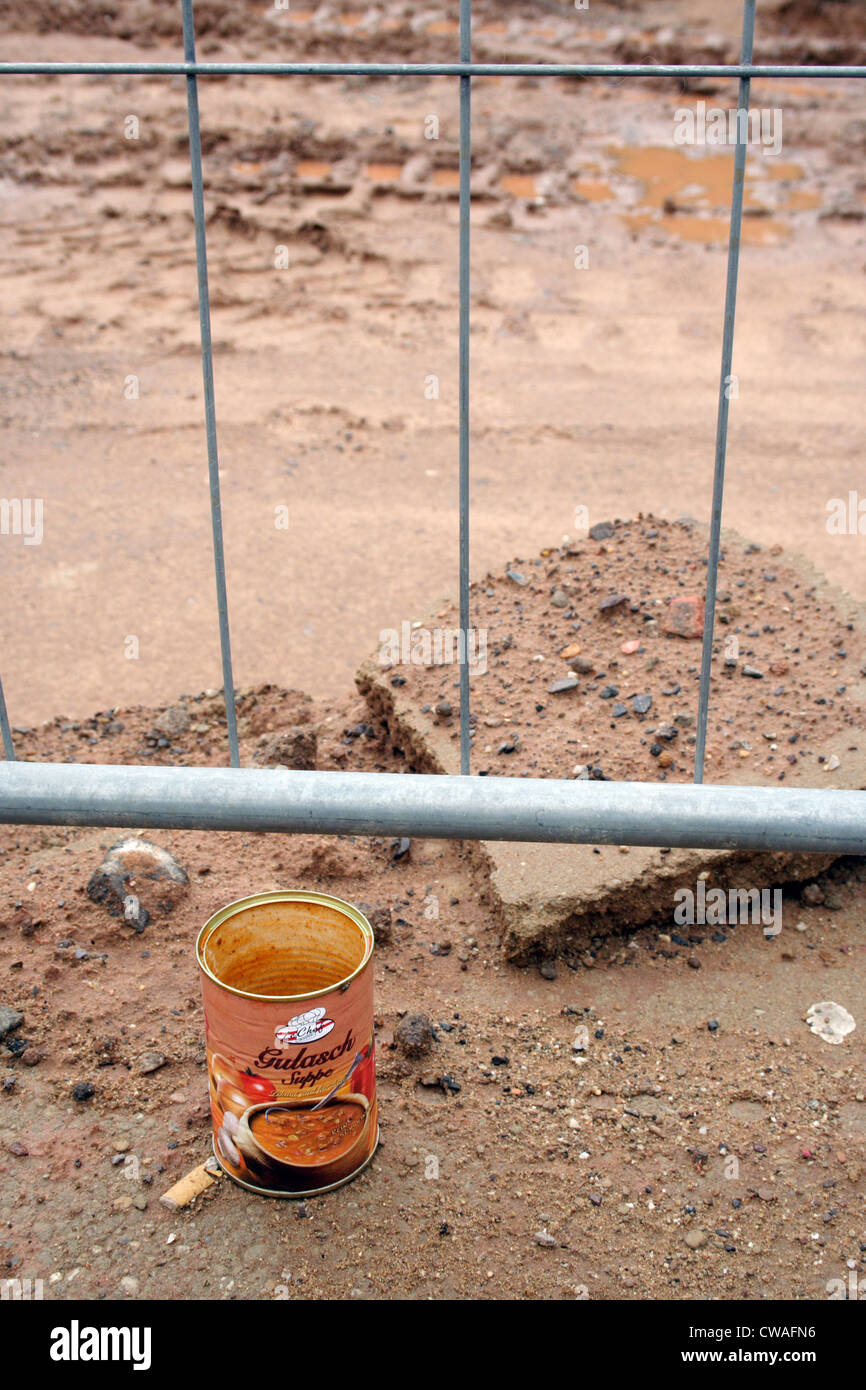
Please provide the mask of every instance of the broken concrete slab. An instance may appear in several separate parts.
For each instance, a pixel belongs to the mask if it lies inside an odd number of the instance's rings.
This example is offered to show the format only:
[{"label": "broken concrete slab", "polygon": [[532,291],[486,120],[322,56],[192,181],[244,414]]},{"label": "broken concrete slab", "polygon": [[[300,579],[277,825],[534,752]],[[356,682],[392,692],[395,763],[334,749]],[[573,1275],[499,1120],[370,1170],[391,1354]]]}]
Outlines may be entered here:
[{"label": "broken concrete slab", "polygon": [[[543,553],[544,583],[536,560],[516,561],[472,587],[472,622],[486,631],[485,668],[472,671],[473,771],[522,776],[589,776],[600,780],[691,780],[700,646],[665,628],[672,590],[681,583],[691,593],[708,539],[705,527],[640,517],[633,523],[611,523],[602,543],[588,540]],[[725,532],[717,628],[705,780],[750,785],[866,787],[866,680],[866,610],[798,556],[752,546],[732,532]],[[827,866],[833,856],[633,847],[482,842],[472,847],[506,953],[515,958],[585,947],[593,937],[673,915],[674,893],[707,873],[709,886],[761,888],[811,877]],[[383,663],[378,654],[363,664],[355,680],[370,710],[413,772],[459,772],[459,729],[456,663],[423,664],[402,651],[400,663]],[[631,571],[630,603],[599,611],[598,591],[625,589],[620,576]],[[551,673],[569,676],[579,661],[580,689],[551,694]],[[629,701],[624,717],[611,721],[610,679]],[[458,627],[456,606],[449,601],[427,623]],[[550,606],[551,594],[564,590],[571,600],[567,611]],[[767,679],[742,679],[745,664],[767,673]],[[652,714],[633,696],[652,689]],[[636,650],[649,659],[631,665]],[[515,586],[514,572],[527,580]]]}]

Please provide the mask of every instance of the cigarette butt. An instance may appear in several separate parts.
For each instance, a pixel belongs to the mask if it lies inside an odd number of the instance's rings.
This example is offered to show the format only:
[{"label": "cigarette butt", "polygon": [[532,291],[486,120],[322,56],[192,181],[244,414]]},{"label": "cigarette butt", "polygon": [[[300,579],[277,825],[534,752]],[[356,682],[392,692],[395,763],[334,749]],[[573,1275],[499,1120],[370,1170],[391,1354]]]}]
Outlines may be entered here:
[{"label": "cigarette butt", "polygon": [[214,1179],[203,1162],[188,1173],[161,1196],[160,1201],[166,1207],[174,1211],[188,1206],[194,1198],[213,1184]]}]

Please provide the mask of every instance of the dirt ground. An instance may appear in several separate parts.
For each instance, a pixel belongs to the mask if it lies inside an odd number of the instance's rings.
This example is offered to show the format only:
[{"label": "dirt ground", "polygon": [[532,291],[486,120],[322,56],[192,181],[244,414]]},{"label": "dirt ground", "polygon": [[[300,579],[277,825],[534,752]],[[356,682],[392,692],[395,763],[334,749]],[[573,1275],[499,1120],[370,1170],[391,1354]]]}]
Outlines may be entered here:
[{"label": "dirt ground", "polygon": [[[866,860],[840,860],[814,883],[785,893],[780,934],[768,938],[759,925],[683,928],[667,919],[597,941],[582,958],[520,969],[507,963],[481,900],[484,885],[458,844],[416,841],[399,860],[391,843],[376,840],[173,832],[153,835],[186,869],[190,885],[168,914],[157,911],[141,934],[87,896],[87,886],[112,832],[1,827],[0,967],[4,1003],[25,1014],[3,1056],[0,1255],[8,1278],[42,1278],[50,1298],[500,1297],[505,1298],[828,1298],[828,1281],[866,1273],[862,1008],[866,994]],[[171,1214],[157,1199],[209,1152],[210,1126],[194,936],[210,912],[245,893],[301,885],[390,911],[392,939],[377,949],[375,979],[382,1145],[370,1169],[347,1188],[302,1204],[252,1196],[223,1178],[189,1210]],[[61,720],[25,740],[25,756],[56,760],[213,762],[220,727],[219,700],[206,694],[181,704],[195,722],[161,749],[154,729],[160,710],[113,710],[70,727]],[[306,707],[322,728],[320,767],[394,771],[402,766],[354,702]],[[267,687],[241,699],[242,749],[248,760],[263,734],[298,718],[299,697]],[[860,1027],[836,1047],[811,1034],[803,1019],[810,1004],[832,998],[859,1017]],[[421,1057],[407,1056],[394,1033],[402,1015],[427,1014],[436,1036]],[[72,1091],[83,1082],[94,1094],[77,1102]]]},{"label": "dirt ground", "polygon": [[[338,696],[380,630],[417,617],[457,584],[457,90],[451,79],[237,79],[200,82],[228,586],[237,685],[272,681]],[[3,78],[0,287],[4,301],[2,496],[43,500],[43,542],[4,537],[3,681],[13,723],[166,698],[219,683],[183,79]],[[475,575],[575,534],[577,517],[709,515],[732,155],[673,143],[675,112],[734,100],[732,83],[622,82],[480,79],[473,91],[471,557]],[[861,536],[828,529],[828,503],[862,495],[865,202],[862,93],[855,81],[754,84],[754,105],[782,111],[780,154],[749,150],[725,521],[755,541],[790,545],[861,599],[866,593]],[[479,58],[737,58],[739,4],[494,7],[476,6]],[[202,7],[201,57],[455,56],[454,11],[397,4],[340,20],[339,10],[264,12],[258,5]],[[6,7],[5,57],[177,58],[180,39],[176,5],[108,5],[111,23],[82,4]],[[793,26],[759,5],[757,58],[858,61],[864,37],[831,43],[816,19]]]},{"label": "dirt ground", "polygon": [[[186,891],[139,934],[86,894],[113,831],[0,827],[0,974],[3,1004],[24,1014],[0,1044],[0,1275],[44,1280],[46,1298],[828,1299],[832,1281],[866,1277],[864,860],[840,860],[810,884],[785,888],[782,933],[652,921],[594,942],[581,958],[517,967],[506,960],[490,919],[479,865],[460,844],[331,838],[155,832],[189,875]],[[265,736],[302,722],[319,726],[318,767],[401,772],[405,767],[351,682],[382,632],[422,618],[454,593],[456,569],[456,87],[450,80],[243,79],[200,83],[227,561],[243,759],[250,762]],[[0,534],[0,667],[20,757],[61,761],[225,763],[211,558],[183,80],[7,79],[0,128],[3,449],[0,496],[43,501],[42,543]],[[731,86],[488,80],[473,83],[472,572],[501,576],[507,559],[570,544],[583,527],[644,511],[668,524],[709,513],[732,157],[674,146],[675,111],[732,102]],[[866,596],[858,501],[862,494],[866,188],[861,90],[854,81],[754,84],[753,103],[784,112],[780,154],[749,153],[725,520],[762,546],[797,550],[857,600]],[[158,1196],[209,1153],[209,1120],[194,935],[211,911],[246,893],[301,884],[391,912],[392,939],[377,947],[375,976],[382,1145],[370,1169],[346,1189],[303,1204],[256,1198],[222,1178],[190,1210],[170,1214]],[[495,6],[476,3],[475,55],[493,60],[737,58],[738,3]],[[200,57],[454,57],[455,6],[273,12],[225,3],[199,7]],[[168,3],[8,6],[2,20],[4,58],[177,58],[180,11]],[[866,27],[851,5],[758,5],[757,60],[864,62]],[[828,631],[808,631],[841,729],[854,719]],[[808,1031],[805,1010],[824,999],[845,1005],[859,1026],[837,1047]],[[433,1024],[428,1052],[408,1057],[397,1037],[401,1016],[422,1012]],[[547,776],[585,760],[570,746],[536,748],[525,746]],[[782,694],[773,733],[802,724]],[[600,722],[584,759],[606,767]],[[613,564],[605,591],[631,590]],[[836,498],[855,526],[831,527]],[[742,752],[717,735],[725,766]]]}]

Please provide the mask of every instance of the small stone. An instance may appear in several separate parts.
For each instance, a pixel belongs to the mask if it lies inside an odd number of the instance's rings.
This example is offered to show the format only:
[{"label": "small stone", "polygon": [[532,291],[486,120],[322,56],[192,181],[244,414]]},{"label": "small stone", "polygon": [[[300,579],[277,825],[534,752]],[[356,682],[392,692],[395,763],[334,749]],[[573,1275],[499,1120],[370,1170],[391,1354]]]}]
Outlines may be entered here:
[{"label": "small stone", "polygon": [[821,887],[816,883],[810,883],[805,885],[801,891],[801,900],[805,903],[811,906],[820,906],[824,901],[824,893]]},{"label": "small stone", "polygon": [[823,770],[826,772],[833,771],[839,768],[840,764],[840,759],[834,754],[827,759],[823,765]]},{"label": "small stone", "polygon": [[127,1275],[122,1277],[120,1281],[120,1288],[129,1296],[133,1296],[138,1293],[139,1283],[135,1277]]},{"label": "small stone", "polygon": [[188,876],[168,851],[149,841],[136,837],[130,837],[112,845],[102,863],[89,880],[86,892],[91,900],[106,906],[111,916],[124,918],[140,932],[157,913],[168,915],[184,896],[188,886]]},{"label": "small stone", "polygon": [[619,718],[627,714],[627,709],[625,705],[619,702],[615,702],[611,711],[612,717]]},{"label": "small stone", "polygon": [[678,729],[672,724],[666,723],[662,723],[655,728],[654,732],[657,739],[662,739],[666,741],[670,741],[678,737]]},{"label": "small stone", "polygon": [[645,693],[635,696],[632,702],[635,713],[641,715],[648,713],[652,706],[652,698],[650,694]]},{"label": "small stone", "polygon": [[399,1021],[394,1030],[395,1042],[406,1055],[412,1057],[419,1057],[429,1052],[434,1042],[434,1031],[429,1016],[423,1013],[408,1014]]},{"label": "small stone", "polygon": [[33,1067],[39,1064],[44,1058],[44,1053],[36,1047],[27,1046],[20,1055],[20,1059],[23,1064],[29,1067]]},{"label": "small stone", "polygon": [[589,528],[589,537],[596,541],[602,541],[611,538],[614,533],[612,525],[608,522],[599,522]]},{"label": "small stone", "polygon": [[150,1051],[143,1054],[139,1064],[139,1072],[143,1075],[154,1073],[167,1065],[167,1059],[162,1053],[155,1051]]},{"label": "small stone", "polygon": [[578,780],[589,780],[591,774],[589,765],[576,765],[573,769],[572,774],[572,778]]},{"label": "small stone", "polygon": [[603,613],[611,611],[625,604],[628,600],[628,596],[620,592],[615,594],[606,596],[598,605],[599,611]]},{"label": "small stone", "polygon": [[707,1233],[698,1227],[687,1232],[684,1239],[686,1244],[690,1249],[695,1250],[701,1249],[707,1244],[708,1238]]},{"label": "small stone", "polygon": [[398,862],[406,858],[410,855],[411,847],[411,840],[407,837],[401,837],[392,841],[391,848],[391,856],[393,862]]},{"label": "small stone", "polygon": [[150,737],[161,736],[171,740],[179,737],[189,729],[191,720],[189,715],[182,705],[168,707],[155,721]]},{"label": "small stone", "polygon": [[72,1094],[73,1099],[80,1102],[84,1102],[92,1098],[95,1093],[95,1086],[90,1082],[80,1082],[73,1085]]},{"label": "small stone", "polygon": [[0,1038],[4,1038],[9,1033],[18,1028],[24,1021],[24,1014],[17,1010],[8,1006],[0,1004]]},{"label": "small stone", "polygon": [[550,957],[542,960],[538,967],[539,973],[543,978],[552,981],[557,979],[557,966],[555,957]]},{"label": "small stone", "polygon": [[447,700],[441,700],[434,706],[436,714],[442,717],[451,717],[453,713],[453,709],[451,703]]},{"label": "small stone", "polygon": [[520,586],[526,586],[529,581],[523,574],[509,568],[505,572],[507,577],[514,583]]},{"label": "small stone", "polygon": [[557,588],[551,596],[550,601],[551,605],[557,608],[564,608],[568,606],[570,601],[567,594],[561,589]]},{"label": "small stone", "polygon": [[555,682],[547,688],[550,695],[556,694],[565,693],[579,689],[579,682],[575,679],[564,679]]},{"label": "small stone", "polygon": [[20,1157],[28,1156],[29,1151],[25,1145],[19,1140],[14,1140],[8,1146],[8,1150],[13,1156]]},{"label": "small stone", "polygon": [[618,695],[619,691],[615,685],[606,685],[599,693],[600,698],[605,700],[614,698]]},{"label": "small stone", "polygon": [[638,653],[641,649],[641,643],[640,639],[632,639],[621,644],[621,652],[628,655]]},{"label": "small stone", "polygon": [[557,1243],[556,1239],[545,1230],[540,1230],[535,1233],[533,1238],[536,1245],[546,1248],[552,1248],[556,1247]]},{"label": "small stone", "polygon": [[581,651],[580,645],[576,643],[572,643],[564,648],[559,653],[560,657],[566,660],[569,660],[579,655]]},{"label": "small stone", "polygon": [[833,1044],[841,1044],[846,1036],[856,1028],[856,1022],[847,1009],[833,1001],[824,1001],[810,1006],[805,1016],[812,1032],[827,1042]]},{"label": "small stone", "polygon": [[317,726],[309,723],[291,726],[262,736],[259,740],[252,761],[259,766],[286,768],[292,770],[315,770],[317,763]]},{"label": "small stone", "polygon": [[742,667],[742,676],[755,679],[763,679],[763,672],[757,668],[747,664]]},{"label": "small stone", "polygon": [[392,944],[394,937],[391,907],[384,905],[375,907],[365,903],[359,903],[358,907],[372,928],[377,945],[387,945]]},{"label": "small stone", "polygon": [[664,627],[666,633],[689,639],[702,638],[704,625],[704,599],[699,596],[677,596],[669,601]]},{"label": "small stone", "polygon": [[594,663],[586,657],[579,655],[569,660],[569,664],[571,668],[581,674],[587,675],[592,673],[594,669]]}]

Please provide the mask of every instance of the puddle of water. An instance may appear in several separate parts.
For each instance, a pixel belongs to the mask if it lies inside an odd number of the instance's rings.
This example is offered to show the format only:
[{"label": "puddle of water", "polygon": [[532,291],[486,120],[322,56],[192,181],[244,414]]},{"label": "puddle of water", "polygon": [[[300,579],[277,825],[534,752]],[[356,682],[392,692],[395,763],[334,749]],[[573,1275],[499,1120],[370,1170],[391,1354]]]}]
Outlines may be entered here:
[{"label": "puddle of water", "polygon": [[791,162],[781,162],[777,159],[769,158],[762,161],[760,165],[756,164],[755,169],[759,168],[770,178],[777,181],[800,181],[804,176],[804,171],[801,165]]},{"label": "puddle of water", "polygon": [[534,198],[536,194],[536,183],[534,175],[518,174],[509,174],[502,177],[499,187],[505,192],[521,198]]},{"label": "puddle of water", "polygon": [[372,163],[364,167],[364,173],[368,179],[378,182],[395,182],[399,179],[402,172],[402,166],[398,164],[380,163]]},{"label": "puddle of water", "polygon": [[[665,214],[656,219],[651,212],[623,214],[623,221],[635,232],[651,227],[658,227],[672,237],[698,244],[726,246],[729,238],[729,221],[727,217],[715,216],[705,217],[681,214]],[[741,239],[743,244],[774,247],[790,235],[790,228],[772,218],[745,218],[742,225]]]},{"label": "puddle of water", "polygon": [[[709,210],[730,206],[733,175],[733,151],[710,155],[691,156],[679,148],[652,146],[615,151],[618,171],[639,180],[644,186],[641,206],[662,209],[666,203],[683,201],[694,207]],[[748,176],[743,206],[759,210],[762,205],[748,186]]]},{"label": "puddle of water", "polygon": [[785,210],[794,211],[812,210],[822,205],[822,194],[816,190],[802,189],[795,189],[789,193],[783,206]]},{"label": "puddle of water", "polygon": [[329,177],[333,169],[333,165],[327,162],[312,160],[300,160],[295,167],[295,177],[304,180],[317,180]]},{"label": "puddle of water", "polygon": [[572,183],[572,188],[574,192],[587,201],[596,202],[606,201],[613,198],[613,192],[608,183],[602,180],[596,180],[581,178],[575,178]]},{"label": "puddle of water", "polygon": [[432,182],[434,187],[444,188],[459,187],[459,169],[440,168],[433,171]]}]

